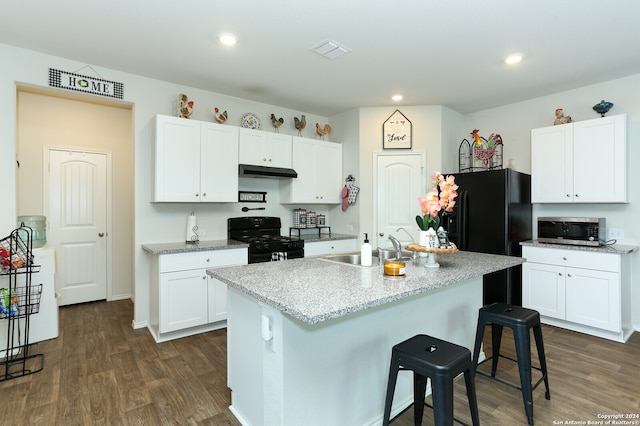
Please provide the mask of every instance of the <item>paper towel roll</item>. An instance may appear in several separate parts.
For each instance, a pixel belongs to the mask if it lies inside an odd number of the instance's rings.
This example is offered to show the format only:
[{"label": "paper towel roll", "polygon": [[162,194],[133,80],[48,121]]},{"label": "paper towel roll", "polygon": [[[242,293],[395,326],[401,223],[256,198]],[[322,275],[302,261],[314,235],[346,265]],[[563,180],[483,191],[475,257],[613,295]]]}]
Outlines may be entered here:
[{"label": "paper towel roll", "polygon": [[188,216],[186,232],[186,242],[190,243],[194,243],[199,241],[199,237],[197,232],[198,228],[195,214],[191,212],[190,216]]}]

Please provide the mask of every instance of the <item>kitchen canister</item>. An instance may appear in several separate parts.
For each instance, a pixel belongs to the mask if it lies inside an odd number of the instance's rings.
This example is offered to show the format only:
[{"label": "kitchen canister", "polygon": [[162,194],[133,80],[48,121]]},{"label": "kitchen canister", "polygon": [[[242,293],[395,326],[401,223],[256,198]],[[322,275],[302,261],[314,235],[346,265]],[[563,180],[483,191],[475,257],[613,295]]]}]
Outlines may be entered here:
[{"label": "kitchen canister", "polygon": [[294,208],[293,227],[296,228],[306,228],[306,222],[307,218],[306,213],[306,209],[299,208],[295,209]]},{"label": "kitchen canister", "polygon": [[[31,229],[32,248],[40,248],[46,244],[46,216],[29,215],[27,216],[18,216],[17,221],[17,225],[19,228],[23,224]],[[20,237],[26,242],[28,237],[27,234],[29,232],[25,230],[25,233],[19,232]]]},{"label": "kitchen canister", "polygon": [[318,214],[317,217],[317,226],[325,226],[326,224],[326,216],[323,214]]},{"label": "kitchen canister", "polygon": [[313,228],[317,227],[317,219],[316,212],[312,211],[308,211],[306,215],[306,227],[309,228]]}]

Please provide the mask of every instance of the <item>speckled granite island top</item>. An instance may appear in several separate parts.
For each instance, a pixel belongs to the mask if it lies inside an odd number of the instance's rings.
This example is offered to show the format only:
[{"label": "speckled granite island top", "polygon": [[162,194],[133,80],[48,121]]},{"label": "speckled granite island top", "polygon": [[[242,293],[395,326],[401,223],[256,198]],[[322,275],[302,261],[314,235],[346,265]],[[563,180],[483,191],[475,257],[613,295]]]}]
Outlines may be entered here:
[{"label": "speckled granite island top", "polygon": [[638,246],[617,244],[600,246],[585,246],[571,245],[547,243],[543,243],[536,240],[530,240],[519,243],[523,246],[542,247],[552,249],[560,249],[580,251],[586,251],[616,254],[628,254],[638,249]]},{"label": "speckled granite island top", "polygon": [[407,262],[405,278],[383,277],[383,266],[364,267],[338,263],[318,258],[297,259],[280,262],[260,263],[235,267],[207,270],[208,274],[276,309],[308,324],[314,324],[430,291],[465,280],[521,264],[524,260],[518,257],[502,256],[468,252],[459,252],[451,254],[436,255],[436,261],[442,266],[434,270],[423,267],[425,258],[421,258],[418,264]]}]

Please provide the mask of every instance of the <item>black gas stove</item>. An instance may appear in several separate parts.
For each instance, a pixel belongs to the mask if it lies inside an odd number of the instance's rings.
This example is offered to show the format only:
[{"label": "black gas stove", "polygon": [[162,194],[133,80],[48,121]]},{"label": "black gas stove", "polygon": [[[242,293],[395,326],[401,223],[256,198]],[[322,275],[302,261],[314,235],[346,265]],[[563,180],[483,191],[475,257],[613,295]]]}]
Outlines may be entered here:
[{"label": "black gas stove", "polygon": [[254,216],[252,217],[237,217],[228,219],[228,239],[239,241],[249,244],[248,255],[248,263],[256,263],[300,258],[304,258],[304,240],[297,238],[286,237],[281,235],[281,221],[279,217]]}]

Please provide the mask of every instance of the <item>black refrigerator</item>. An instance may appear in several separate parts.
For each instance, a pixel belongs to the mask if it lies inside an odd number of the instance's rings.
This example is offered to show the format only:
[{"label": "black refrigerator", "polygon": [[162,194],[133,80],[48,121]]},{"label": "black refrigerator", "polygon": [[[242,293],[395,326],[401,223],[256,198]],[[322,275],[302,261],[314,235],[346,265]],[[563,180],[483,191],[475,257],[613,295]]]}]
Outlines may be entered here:
[{"label": "black refrigerator", "polygon": [[[460,250],[504,255],[521,256],[522,250],[519,242],[532,239],[531,176],[510,169],[495,170],[466,173],[454,173],[456,183],[459,187],[457,200],[454,212],[446,215],[445,225],[451,239]],[[499,301],[522,306],[521,266],[518,266],[483,276],[483,305]]]}]

